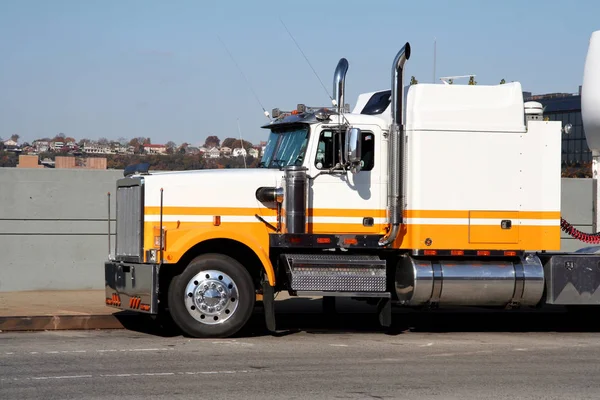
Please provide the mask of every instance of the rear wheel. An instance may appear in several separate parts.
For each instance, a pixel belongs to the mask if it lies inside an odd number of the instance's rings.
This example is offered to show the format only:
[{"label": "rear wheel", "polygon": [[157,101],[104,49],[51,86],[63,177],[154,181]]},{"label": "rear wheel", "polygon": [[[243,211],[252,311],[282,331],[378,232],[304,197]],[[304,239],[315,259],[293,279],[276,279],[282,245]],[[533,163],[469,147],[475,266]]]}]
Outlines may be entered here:
[{"label": "rear wheel", "polygon": [[175,323],[187,334],[194,337],[227,337],[236,333],[246,324],[252,313],[255,302],[255,289],[250,275],[243,265],[232,258],[221,254],[206,254],[195,258],[181,274],[173,279],[168,295],[168,300],[170,312]]}]

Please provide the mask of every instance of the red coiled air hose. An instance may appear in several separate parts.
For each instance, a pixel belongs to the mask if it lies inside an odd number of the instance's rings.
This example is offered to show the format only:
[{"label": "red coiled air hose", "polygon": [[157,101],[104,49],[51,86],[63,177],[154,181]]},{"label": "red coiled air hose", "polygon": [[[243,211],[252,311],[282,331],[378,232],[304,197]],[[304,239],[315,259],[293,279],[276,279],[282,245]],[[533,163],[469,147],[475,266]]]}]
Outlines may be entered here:
[{"label": "red coiled air hose", "polygon": [[561,219],[561,229],[566,233],[572,237],[581,241],[592,244],[600,244],[600,232],[591,234],[582,232],[577,229],[572,225],[562,218]]}]

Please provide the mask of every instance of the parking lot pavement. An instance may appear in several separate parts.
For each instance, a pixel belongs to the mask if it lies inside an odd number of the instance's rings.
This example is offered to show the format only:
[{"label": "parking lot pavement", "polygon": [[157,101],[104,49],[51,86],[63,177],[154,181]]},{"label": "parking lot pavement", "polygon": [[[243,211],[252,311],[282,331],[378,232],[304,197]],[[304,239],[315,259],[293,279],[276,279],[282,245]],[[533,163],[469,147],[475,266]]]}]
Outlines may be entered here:
[{"label": "parking lot pavement", "polygon": [[255,399],[309,398],[314,399],[376,399],[399,398],[424,399],[534,399],[595,398],[600,387],[597,377],[600,367],[600,336],[593,332],[566,333],[546,332],[515,333],[498,330],[494,332],[406,332],[391,334],[376,332],[374,325],[360,332],[349,332],[344,325],[322,326],[278,336],[256,334],[232,339],[199,340],[178,336],[166,337],[124,330],[100,331],[67,331],[4,333],[0,342],[0,398],[57,399],[171,399]]}]

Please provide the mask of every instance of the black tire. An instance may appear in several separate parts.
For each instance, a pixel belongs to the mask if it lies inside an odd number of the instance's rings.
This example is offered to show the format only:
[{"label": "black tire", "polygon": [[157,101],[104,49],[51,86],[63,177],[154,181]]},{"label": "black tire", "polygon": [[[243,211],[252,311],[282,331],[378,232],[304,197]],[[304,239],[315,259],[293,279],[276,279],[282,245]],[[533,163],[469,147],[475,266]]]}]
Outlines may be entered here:
[{"label": "black tire", "polygon": [[336,297],[330,296],[324,296],[322,299],[322,305],[323,313],[328,315],[332,315],[336,314]]},{"label": "black tire", "polygon": [[[240,330],[247,322],[251,316],[254,308],[256,298],[254,285],[250,275],[243,265],[234,259],[225,255],[212,253],[195,257],[181,274],[173,278],[169,288],[168,298],[169,310],[174,321],[185,334],[198,338],[220,338],[232,336]],[[235,289],[235,297],[229,296],[228,306],[223,306],[221,323],[217,316],[205,315],[197,306],[195,295],[186,298],[191,291],[187,291],[188,285],[194,285],[193,280],[201,284],[193,287],[203,286],[201,281],[194,279],[199,274],[206,271],[219,271],[224,274],[218,274],[220,279],[224,276],[233,282]],[[219,284],[211,274],[212,282],[207,279],[206,283],[215,282]],[[189,312],[186,303],[191,304]],[[208,299],[213,302],[214,297]],[[201,316],[202,320],[195,319]]]}]

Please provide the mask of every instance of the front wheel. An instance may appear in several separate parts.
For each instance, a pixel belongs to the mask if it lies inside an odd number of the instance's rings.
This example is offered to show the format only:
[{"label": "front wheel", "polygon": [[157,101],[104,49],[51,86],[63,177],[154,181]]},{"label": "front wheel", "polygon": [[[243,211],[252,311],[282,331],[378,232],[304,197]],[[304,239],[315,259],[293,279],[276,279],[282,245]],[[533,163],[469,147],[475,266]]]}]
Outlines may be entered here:
[{"label": "front wheel", "polygon": [[193,337],[227,337],[236,333],[246,324],[252,313],[255,302],[255,291],[252,279],[247,270],[238,262],[232,258],[221,254],[206,254],[195,258],[181,274],[173,279],[169,288],[168,301],[171,315],[176,324],[187,334]]}]

